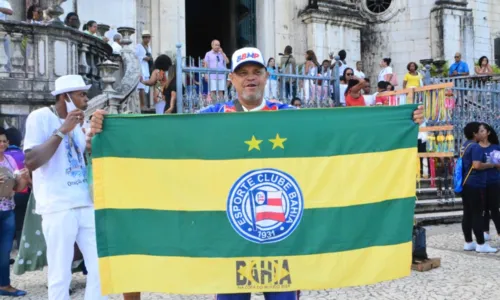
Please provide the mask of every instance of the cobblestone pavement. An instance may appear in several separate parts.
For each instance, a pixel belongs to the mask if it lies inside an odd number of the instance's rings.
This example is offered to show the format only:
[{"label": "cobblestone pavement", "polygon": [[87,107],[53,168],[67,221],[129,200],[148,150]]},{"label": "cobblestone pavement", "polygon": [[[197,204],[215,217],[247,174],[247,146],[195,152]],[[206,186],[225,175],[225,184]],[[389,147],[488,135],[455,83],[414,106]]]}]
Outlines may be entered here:
[{"label": "cobblestone pavement", "polygon": [[[427,239],[428,253],[431,257],[442,257],[442,267],[425,273],[413,272],[410,277],[394,281],[381,283],[369,286],[320,291],[303,291],[303,300],[324,300],[328,299],[349,300],[366,300],[370,299],[385,300],[447,300],[500,299],[500,254],[486,254],[466,253],[462,251],[463,241],[460,224],[429,227]],[[13,285],[29,292],[28,296],[20,298],[24,300],[38,300],[47,299],[46,280],[46,272],[31,272],[19,277],[13,276]],[[213,296],[209,295],[187,296],[151,294],[144,294],[143,299],[159,300],[164,299],[180,300],[185,299],[208,299],[213,300]],[[71,299],[83,299],[85,279],[82,275],[74,275],[72,287],[76,290]],[[494,246],[500,246],[500,238],[490,242]],[[252,300],[263,299],[263,296],[254,296]],[[111,299],[121,299],[121,296],[112,296]]]}]

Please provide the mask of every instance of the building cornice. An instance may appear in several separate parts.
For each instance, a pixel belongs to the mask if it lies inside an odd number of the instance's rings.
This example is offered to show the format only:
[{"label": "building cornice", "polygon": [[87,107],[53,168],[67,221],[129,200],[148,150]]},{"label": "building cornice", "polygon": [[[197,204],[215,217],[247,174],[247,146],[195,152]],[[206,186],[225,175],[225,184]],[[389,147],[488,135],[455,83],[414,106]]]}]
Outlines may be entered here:
[{"label": "building cornice", "polygon": [[336,0],[317,0],[318,9],[309,7],[299,12],[298,17],[301,18],[302,22],[307,24],[314,23],[328,24],[348,27],[356,29],[362,29],[366,24],[366,22],[354,4],[343,2]]}]

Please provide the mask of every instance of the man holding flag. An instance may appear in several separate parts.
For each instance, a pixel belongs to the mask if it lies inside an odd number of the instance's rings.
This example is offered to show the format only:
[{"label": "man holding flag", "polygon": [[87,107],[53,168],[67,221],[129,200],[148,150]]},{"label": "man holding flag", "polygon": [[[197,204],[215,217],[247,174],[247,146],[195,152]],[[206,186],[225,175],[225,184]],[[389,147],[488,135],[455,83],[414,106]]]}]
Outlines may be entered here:
[{"label": "man holding flag", "polygon": [[[218,103],[201,110],[200,113],[221,113],[232,112],[269,111],[295,108],[286,104],[274,103],[264,100],[264,91],[269,74],[266,70],[265,61],[260,51],[256,48],[243,48],[236,51],[232,57],[232,71],[229,76],[230,79],[237,92],[238,99],[224,103]],[[253,208],[254,224],[263,221],[281,221],[284,217],[281,204],[282,198],[281,193],[271,191],[257,190],[253,195]],[[99,110],[94,113],[91,122],[91,133],[89,137],[102,132],[103,128],[103,122],[105,111]],[[297,292],[291,291],[289,292],[268,292],[264,293],[266,300],[297,300]],[[218,294],[216,300],[248,300],[252,297],[250,293],[243,293],[241,294]],[[413,114],[413,121],[420,124],[423,120],[423,108],[419,107]],[[90,151],[91,144],[89,138],[86,144]]]}]

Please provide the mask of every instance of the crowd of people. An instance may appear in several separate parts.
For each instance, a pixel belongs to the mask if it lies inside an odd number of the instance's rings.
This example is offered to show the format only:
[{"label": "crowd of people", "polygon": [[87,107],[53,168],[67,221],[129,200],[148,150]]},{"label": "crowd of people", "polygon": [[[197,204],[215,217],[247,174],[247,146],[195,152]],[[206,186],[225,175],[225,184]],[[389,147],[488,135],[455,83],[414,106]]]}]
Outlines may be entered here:
[{"label": "crowd of people", "polygon": [[[57,79],[52,94],[55,98],[55,105],[34,110],[28,117],[26,124],[26,132],[23,142],[0,129],[0,168],[0,187],[0,192],[10,192],[0,199],[0,222],[2,222],[0,238],[0,295],[17,297],[27,293],[10,286],[9,259],[15,233],[14,194],[25,192],[28,185],[32,190],[32,199],[36,204],[35,214],[41,216],[38,236],[42,235],[47,247],[35,256],[45,257],[48,265],[48,300],[69,299],[72,265],[75,255],[74,246],[76,242],[81,251],[88,271],[85,298],[91,300],[108,298],[101,295],[93,204],[91,197],[91,179],[87,171],[89,160],[92,154],[90,140],[92,136],[101,133],[104,111],[98,111],[92,115],[90,124],[84,122],[84,111],[88,103],[87,92],[89,87],[80,75],[66,75]],[[255,48],[246,48],[236,51],[232,58],[232,68],[229,77],[239,97],[229,102],[214,104],[200,111],[200,113],[226,113],[224,112],[293,109],[300,106],[300,100],[294,100],[293,105],[277,103],[265,100],[263,95],[268,77],[265,63],[259,50]],[[155,62],[155,70],[147,83],[165,80],[165,70],[171,63],[168,57],[158,57]],[[300,296],[298,291],[287,292],[265,293],[266,299],[283,300],[296,300]],[[219,294],[215,297],[219,300],[250,300],[250,294]],[[413,113],[413,120],[418,123],[422,122],[424,111],[420,108]],[[140,299],[140,293],[123,294],[126,300]],[[242,54],[250,51],[259,55],[238,59]],[[6,149],[11,149],[12,156],[5,155]],[[19,156],[20,164],[13,158]],[[30,212],[26,212],[26,217],[31,216]],[[5,185],[12,180],[11,186]],[[21,151],[21,143],[25,152]],[[20,263],[19,256],[16,263]]]}]

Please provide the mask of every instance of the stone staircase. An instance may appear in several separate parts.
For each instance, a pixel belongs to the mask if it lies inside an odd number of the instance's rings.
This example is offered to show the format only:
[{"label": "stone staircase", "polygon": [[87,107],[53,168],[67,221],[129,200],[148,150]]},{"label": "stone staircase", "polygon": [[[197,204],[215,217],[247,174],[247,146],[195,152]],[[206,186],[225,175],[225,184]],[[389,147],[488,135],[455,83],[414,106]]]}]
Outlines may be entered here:
[{"label": "stone staircase", "polygon": [[422,179],[418,185],[417,183],[417,198],[415,212],[415,218],[418,223],[422,225],[440,224],[447,223],[456,223],[461,221],[462,217],[462,202],[460,196],[452,194],[452,189],[451,178],[448,179],[449,185],[448,184],[449,189],[444,193],[442,189],[438,190],[439,183],[443,183],[443,181],[439,179],[436,180],[436,187],[432,187],[430,179]]}]

